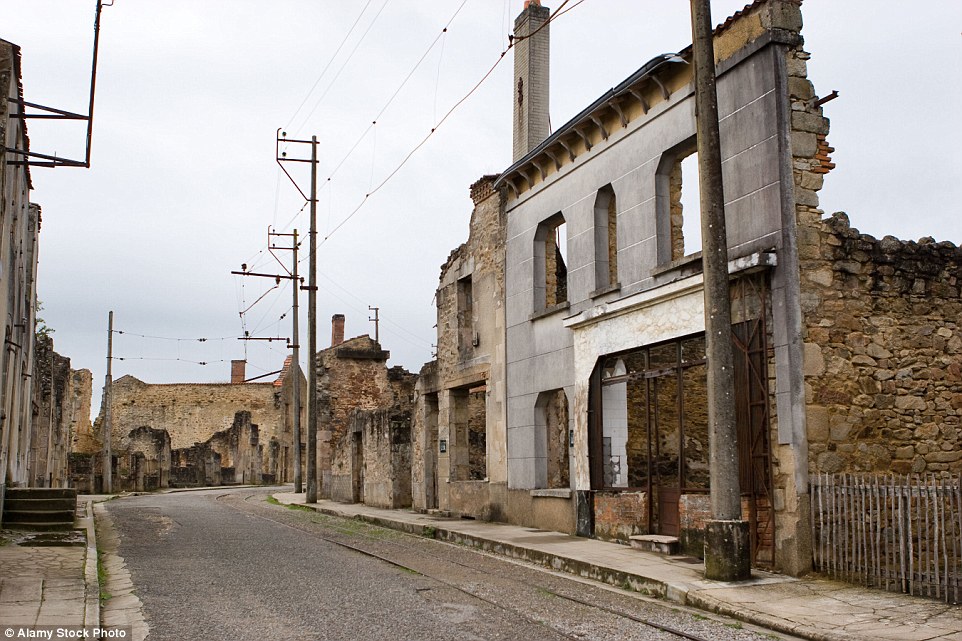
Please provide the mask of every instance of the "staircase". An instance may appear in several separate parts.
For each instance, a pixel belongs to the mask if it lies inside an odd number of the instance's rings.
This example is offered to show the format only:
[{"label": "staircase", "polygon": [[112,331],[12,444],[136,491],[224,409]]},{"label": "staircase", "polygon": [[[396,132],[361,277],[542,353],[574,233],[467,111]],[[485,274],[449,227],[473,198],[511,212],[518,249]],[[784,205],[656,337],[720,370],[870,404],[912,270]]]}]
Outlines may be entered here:
[{"label": "staircase", "polygon": [[77,489],[19,488],[7,488],[5,493],[2,523],[4,528],[38,531],[58,531],[71,530],[74,525],[77,496]]}]

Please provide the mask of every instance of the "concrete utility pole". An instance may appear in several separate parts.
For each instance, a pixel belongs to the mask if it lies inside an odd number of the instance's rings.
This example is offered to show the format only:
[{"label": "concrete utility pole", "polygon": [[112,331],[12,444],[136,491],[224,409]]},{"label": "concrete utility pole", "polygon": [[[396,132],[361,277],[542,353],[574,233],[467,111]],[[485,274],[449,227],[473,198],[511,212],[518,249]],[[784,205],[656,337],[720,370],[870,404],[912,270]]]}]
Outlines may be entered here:
[{"label": "concrete utility pole", "polygon": [[379,307],[368,306],[369,311],[374,311],[374,316],[373,318],[369,316],[369,321],[373,322],[375,326],[375,342],[379,344]]},{"label": "concrete utility pole", "polygon": [[305,502],[316,503],[318,490],[317,467],[317,421],[316,356],[317,351],[316,338],[317,327],[316,322],[317,260],[316,262],[317,238],[316,220],[317,216],[317,139],[316,135],[311,138],[311,168],[309,244],[310,248],[308,293],[309,297],[308,322],[309,357],[308,390],[307,463],[307,486]]},{"label": "concrete utility pole", "polygon": [[706,527],[705,550],[706,578],[726,581],[747,580],[751,574],[749,524],[741,518],[741,509],[731,330],[731,312],[726,228],[710,0],[691,0],[697,135],[699,162],[708,381],[708,407],[710,464],[710,500],[712,516]]},{"label": "concrete utility pole", "polygon": [[108,320],[107,370],[105,378],[104,395],[104,420],[102,428],[103,442],[102,487],[102,491],[107,494],[112,493],[112,457],[111,446],[112,424],[112,351],[113,321],[113,311],[109,311]]},{"label": "concrete utility pole", "polygon": [[[287,139],[286,132],[277,129],[275,157],[278,164],[304,199],[310,203],[309,257],[308,312],[308,341],[309,357],[307,382],[308,386],[308,399],[307,454],[306,458],[307,476],[305,502],[316,503],[318,490],[317,457],[317,428],[316,361],[317,346],[316,335],[316,320],[317,262],[316,258],[317,242],[317,137],[313,135],[310,141],[304,140]],[[298,184],[284,166],[284,162],[309,162],[311,166],[311,182],[309,195],[305,194]],[[281,144],[311,144],[311,159],[287,158],[287,152],[281,150]],[[294,344],[298,343],[296,328]]]},{"label": "concrete utility pole", "polygon": [[299,348],[299,298],[300,282],[298,278],[298,231],[293,229],[293,269],[292,273],[293,279],[293,304],[292,315],[293,331],[292,359],[293,401],[294,408],[293,427],[294,473],[294,492],[299,494],[302,490],[301,439],[301,427],[300,420],[301,410],[300,387],[299,383],[300,373]]}]

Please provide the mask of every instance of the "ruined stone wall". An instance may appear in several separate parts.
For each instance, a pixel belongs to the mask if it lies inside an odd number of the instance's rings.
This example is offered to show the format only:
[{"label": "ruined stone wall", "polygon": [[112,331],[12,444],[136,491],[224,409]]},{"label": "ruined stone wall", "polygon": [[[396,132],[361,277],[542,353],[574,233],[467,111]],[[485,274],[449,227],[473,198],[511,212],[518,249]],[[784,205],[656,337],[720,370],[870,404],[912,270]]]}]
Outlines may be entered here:
[{"label": "ruined stone wall", "polygon": [[70,359],[54,352],[53,341],[49,336],[38,335],[35,339],[35,355],[33,373],[34,380],[32,406],[33,412],[31,424],[30,455],[28,466],[30,472],[29,485],[37,487],[66,487],[68,473],[67,460],[71,439],[71,413],[69,403],[71,376]]},{"label": "ruined stone wall", "polygon": [[347,500],[355,494],[352,473],[352,462],[354,455],[353,437],[349,427],[350,413],[355,410],[371,410],[391,406],[394,393],[389,383],[386,364],[389,354],[365,334],[318,353],[316,358],[318,409],[318,468],[321,481],[319,492],[322,497]]},{"label": "ruined stone wall", "polygon": [[85,369],[80,370],[71,370],[71,377],[68,402],[72,415],[71,420],[71,451],[79,453],[92,453],[102,450],[100,441],[96,438],[91,418],[91,408],[93,384],[92,371]]},{"label": "ruined stone wall", "polygon": [[189,447],[174,450],[171,454],[171,470],[172,484],[179,486],[217,485],[234,483],[249,484],[258,484],[264,481],[265,469],[265,449],[260,439],[259,427],[251,422],[251,412],[239,411],[228,429],[216,433],[204,442]]},{"label": "ruined stone wall", "polygon": [[[493,501],[506,499],[505,491],[492,492],[492,484],[505,484],[507,480],[507,439],[505,397],[504,243],[505,239],[504,192],[494,188],[495,176],[484,176],[470,187],[474,206],[470,220],[468,240],[450,254],[442,268],[437,295],[437,342],[436,387],[422,387],[417,416],[416,439],[423,448],[429,441],[436,450],[438,441],[447,443],[447,451],[425,453],[425,462],[414,462],[418,476],[415,482],[421,495],[415,498],[415,504],[436,504],[442,509],[468,514],[507,514],[506,506]],[[462,418],[457,400],[469,389],[483,389],[482,404]],[[425,408],[425,399],[435,403],[434,393],[439,393],[437,407]],[[459,489],[453,487],[454,482],[481,484]],[[420,432],[421,424],[431,424],[432,434]],[[470,421],[472,429],[464,429]]]},{"label": "ruined stone wall", "polygon": [[147,426],[142,426],[131,431],[128,437],[128,449],[117,455],[118,463],[117,470],[113,477],[114,491],[149,491],[169,486],[171,463],[171,442],[169,434],[164,430],[153,429]]},{"label": "ruined stone wall", "polygon": [[30,472],[30,485],[38,487],[67,487],[69,482],[69,454],[79,434],[89,451],[100,451],[92,437],[92,429],[90,421],[91,373],[87,370],[71,370],[70,359],[55,352],[51,336],[41,335],[36,338],[33,376],[34,382],[33,389],[29,468]]},{"label": "ruined stone wall", "polygon": [[[230,428],[238,411],[250,411],[253,420],[267,435],[284,435],[285,417],[273,383],[217,384],[147,384],[131,376],[125,376],[113,382],[112,419],[112,448],[114,452],[125,451],[131,430],[144,425],[157,429],[163,429],[170,433],[172,448],[179,449],[207,440],[216,433]],[[95,424],[95,431],[103,422],[103,408]]]},{"label": "ruined stone wall", "polygon": [[962,299],[962,248],[926,237],[918,242],[902,241],[890,236],[878,240],[850,227],[847,216],[839,213],[825,220],[809,219],[805,243],[799,245],[803,256],[802,286],[807,335],[805,365],[808,390],[808,426],[810,460],[812,472],[962,473]]},{"label": "ruined stone wall", "polygon": [[437,507],[438,413],[438,391],[437,361],[431,361],[422,367],[418,376],[415,389],[415,407],[412,425],[411,477],[412,481],[412,506],[415,510],[424,511]]},{"label": "ruined stone wall", "polygon": [[360,445],[363,449],[359,458],[354,459],[354,463],[363,465],[363,469],[356,471],[363,486],[360,497],[365,504],[385,508],[409,507],[412,501],[411,488],[411,435],[412,413],[409,407],[405,410],[389,409],[367,410],[356,410],[350,415],[351,432],[360,435]]}]

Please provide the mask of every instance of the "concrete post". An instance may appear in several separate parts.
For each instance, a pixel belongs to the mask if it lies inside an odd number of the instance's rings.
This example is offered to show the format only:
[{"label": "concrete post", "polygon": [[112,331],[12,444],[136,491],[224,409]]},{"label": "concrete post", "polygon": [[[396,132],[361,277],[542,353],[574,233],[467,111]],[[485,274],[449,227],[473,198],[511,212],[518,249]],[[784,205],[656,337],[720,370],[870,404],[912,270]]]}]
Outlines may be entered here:
[{"label": "concrete post", "polygon": [[307,451],[307,474],[306,503],[316,503],[318,494],[317,479],[317,417],[318,411],[316,381],[316,356],[317,352],[316,337],[317,332],[316,317],[317,262],[316,258],[317,242],[316,216],[317,208],[317,137],[312,135],[311,146],[310,229],[309,234],[310,257],[309,264],[308,339],[309,343],[308,402]]},{"label": "concrete post", "polygon": [[706,527],[705,546],[706,578],[727,581],[750,579],[751,562],[748,522],[741,520],[741,509],[731,330],[731,315],[726,223],[725,218],[713,40],[710,5],[710,0],[691,0],[697,135],[699,162],[706,334],[708,370],[708,407],[710,463],[710,497],[712,516]]},{"label": "concrete post", "polygon": [[298,231],[293,229],[293,298],[292,321],[293,326],[292,365],[290,373],[293,382],[292,399],[294,408],[292,441],[294,461],[293,469],[294,477],[294,493],[300,493],[302,488],[301,445],[301,423],[300,419],[301,405],[299,378],[300,374],[299,347],[299,301],[300,281],[298,277]]},{"label": "concrete post", "polygon": [[113,318],[113,311],[109,311],[108,320],[108,339],[107,370],[105,378],[104,407],[103,440],[102,489],[104,493],[112,493],[112,456],[111,447],[112,425],[112,352]]}]

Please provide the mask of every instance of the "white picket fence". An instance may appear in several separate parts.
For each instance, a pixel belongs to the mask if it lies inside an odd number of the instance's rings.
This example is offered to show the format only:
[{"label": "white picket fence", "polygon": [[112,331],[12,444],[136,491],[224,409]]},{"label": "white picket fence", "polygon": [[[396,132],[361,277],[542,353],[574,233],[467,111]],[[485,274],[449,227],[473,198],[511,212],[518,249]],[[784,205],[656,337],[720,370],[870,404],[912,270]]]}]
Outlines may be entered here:
[{"label": "white picket fence", "polygon": [[814,566],[816,570],[837,579],[872,587],[939,599],[952,604],[959,604],[962,582],[962,476],[948,478],[894,475],[879,476],[822,474],[811,478],[811,499]]}]

